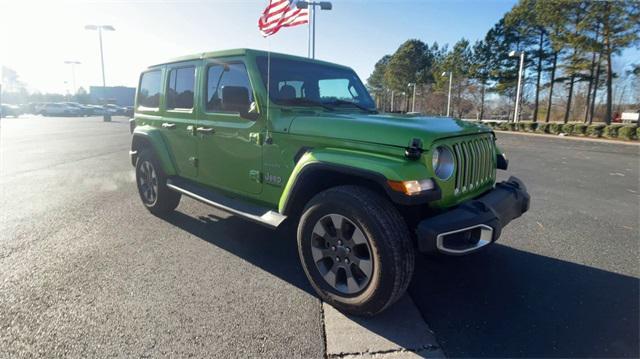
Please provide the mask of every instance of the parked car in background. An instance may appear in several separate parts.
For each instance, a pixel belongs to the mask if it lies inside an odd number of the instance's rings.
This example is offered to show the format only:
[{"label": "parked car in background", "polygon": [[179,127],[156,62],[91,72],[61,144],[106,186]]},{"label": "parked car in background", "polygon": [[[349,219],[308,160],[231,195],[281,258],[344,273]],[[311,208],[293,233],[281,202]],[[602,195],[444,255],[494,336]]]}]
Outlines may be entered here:
[{"label": "parked car in background", "polygon": [[70,108],[74,116],[88,116],[92,115],[92,110],[88,107],[84,105],[78,103],[72,102],[66,102],[62,104],[64,104]]},{"label": "parked car in background", "polygon": [[73,116],[73,109],[66,105],[61,103],[45,103],[40,109],[39,114],[46,116]]},{"label": "parked car in background", "polygon": [[124,109],[124,115],[128,117],[133,117],[134,113],[134,109],[133,106],[126,106]]},{"label": "parked car in background", "polygon": [[0,107],[0,115],[3,117],[17,117],[21,115],[22,113],[19,106],[7,104],[2,104]]},{"label": "parked car in background", "polygon": [[89,111],[91,116],[101,116],[104,114],[105,110],[103,107],[104,106],[96,105],[86,105]]},{"label": "parked car in background", "polygon": [[107,110],[110,115],[114,116],[121,115],[125,115],[125,110],[124,108],[114,104],[108,104],[104,106],[105,110]]}]

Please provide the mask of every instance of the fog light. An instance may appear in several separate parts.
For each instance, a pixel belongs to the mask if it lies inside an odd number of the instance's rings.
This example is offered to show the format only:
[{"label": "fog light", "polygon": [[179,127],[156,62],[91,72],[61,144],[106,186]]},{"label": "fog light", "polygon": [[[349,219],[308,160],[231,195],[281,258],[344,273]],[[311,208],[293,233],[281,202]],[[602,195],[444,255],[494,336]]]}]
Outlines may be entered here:
[{"label": "fog light", "polygon": [[432,179],[425,179],[423,180],[397,181],[388,181],[389,186],[394,190],[403,193],[407,195],[412,196],[418,195],[426,191],[432,190],[436,187]]}]

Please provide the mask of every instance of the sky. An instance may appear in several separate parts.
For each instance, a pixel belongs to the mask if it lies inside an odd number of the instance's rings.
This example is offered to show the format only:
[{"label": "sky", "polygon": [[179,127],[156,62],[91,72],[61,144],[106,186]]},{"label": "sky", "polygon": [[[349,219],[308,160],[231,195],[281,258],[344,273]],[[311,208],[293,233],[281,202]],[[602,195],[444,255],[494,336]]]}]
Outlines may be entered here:
[{"label": "sky", "polygon": [[[99,45],[97,32],[84,30],[86,24],[111,24],[117,31],[103,33],[106,80],[108,86],[135,86],[140,72],[146,67],[177,56],[207,51],[246,47],[307,56],[307,26],[287,28],[268,38],[263,38],[257,28],[257,21],[268,0],[254,0],[147,1],[141,0],[123,1],[0,0],[0,64],[15,70],[31,91],[66,93],[72,89],[72,68],[63,61],[80,61],[75,68],[76,87],[101,84]],[[351,66],[364,81],[370,74],[376,61],[384,55],[393,53],[401,43],[410,38],[417,38],[428,43],[452,44],[463,37],[472,41],[478,40],[515,4],[514,0],[333,0],[333,10],[318,12],[316,26],[317,35],[316,58]]]}]

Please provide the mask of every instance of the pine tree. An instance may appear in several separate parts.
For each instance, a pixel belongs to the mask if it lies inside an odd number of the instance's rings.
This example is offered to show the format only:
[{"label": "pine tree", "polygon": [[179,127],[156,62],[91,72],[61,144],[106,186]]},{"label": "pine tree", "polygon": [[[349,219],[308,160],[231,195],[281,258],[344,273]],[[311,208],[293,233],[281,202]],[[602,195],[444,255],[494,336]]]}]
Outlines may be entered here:
[{"label": "pine tree", "polygon": [[621,53],[622,49],[633,44],[637,44],[639,40],[638,32],[640,31],[640,3],[630,0],[622,0],[618,1],[608,1],[594,4],[594,8],[602,14],[602,26],[603,56],[606,61],[606,112],[604,120],[607,124],[611,123],[613,101],[612,90],[613,86],[612,82],[614,77],[612,61],[612,57]]},{"label": "pine tree", "polygon": [[492,54],[489,47],[486,42],[486,37],[484,41],[477,41],[473,47],[473,52],[472,61],[470,69],[470,75],[479,84],[481,93],[480,104],[479,120],[484,120],[484,110],[486,90],[488,85],[491,70],[490,67],[492,59]]},{"label": "pine tree", "polygon": [[532,121],[537,122],[539,106],[539,99],[541,88],[541,81],[543,69],[543,64],[550,55],[550,44],[548,31],[543,14],[539,8],[545,5],[546,1],[530,0],[521,0],[510,12],[505,15],[506,23],[511,26],[517,29],[521,39],[521,46],[525,47],[529,58],[535,65],[536,80]]}]

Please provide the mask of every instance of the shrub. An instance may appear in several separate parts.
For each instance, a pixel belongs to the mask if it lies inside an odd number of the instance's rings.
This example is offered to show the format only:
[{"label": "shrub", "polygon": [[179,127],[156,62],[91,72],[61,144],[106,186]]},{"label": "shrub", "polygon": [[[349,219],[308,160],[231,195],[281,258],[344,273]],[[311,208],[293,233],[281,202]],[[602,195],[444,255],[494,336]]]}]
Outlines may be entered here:
[{"label": "shrub", "polygon": [[517,131],[517,128],[516,123],[512,122],[508,122],[507,125],[509,130],[512,131]]},{"label": "shrub", "polygon": [[636,135],[637,130],[640,129],[635,126],[622,126],[622,127],[618,129],[618,138],[621,139],[628,140],[632,140],[635,138],[637,138]]},{"label": "shrub", "polygon": [[508,131],[509,129],[508,123],[506,122],[501,122],[498,126],[499,129],[503,131]]},{"label": "shrub", "polygon": [[571,135],[572,134],[574,130],[575,124],[571,123],[567,123],[562,125],[562,129],[561,132],[567,134],[567,135]]},{"label": "shrub", "polygon": [[606,126],[603,124],[592,124],[587,127],[586,134],[591,137],[595,137],[597,138],[602,136],[603,130]]},{"label": "shrub", "polygon": [[562,130],[563,123],[550,123],[548,133],[555,134],[559,134]]},{"label": "shrub", "polygon": [[585,135],[587,127],[589,127],[585,124],[582,123],[574,125],[573,134],[581,136]]},{"label": "shrub", "polygon": [[617,138],[618,136],[618,132],[621,127],[624,127],[621,125],[609,125],[605,127],[603,131],[603,136],[609,138]]},{"label": "shrub", "polygon": [[640,127],[637,127],[636,130],[636,139],[640,140]]},{"label": "shrub", "polygon": [[549,123],[539,123],[536,129],[536,132],[543,133],[549,133],[549,129],[550,125]]},{"label": "shrub", "polygon": [[534,132],[537,127],[538,127],[538,123],[536,122],[520,122],[519,125],[520,130],[527,132]]}]

